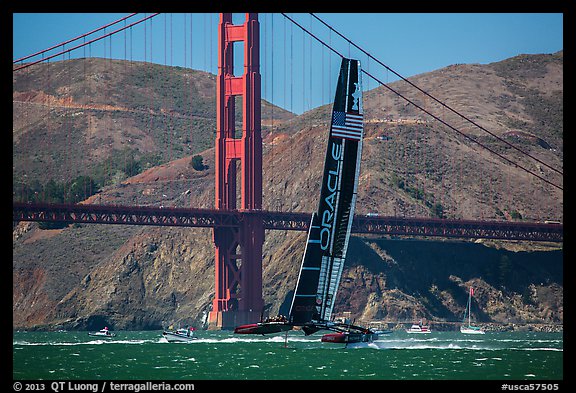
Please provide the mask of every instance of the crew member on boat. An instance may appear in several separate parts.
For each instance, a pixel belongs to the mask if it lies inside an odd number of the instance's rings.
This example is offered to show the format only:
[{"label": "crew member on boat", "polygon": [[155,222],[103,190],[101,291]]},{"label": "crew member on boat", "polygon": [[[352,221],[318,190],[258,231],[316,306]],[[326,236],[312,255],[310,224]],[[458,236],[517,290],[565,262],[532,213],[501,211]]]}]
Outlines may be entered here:
[{"label": "crew member on boat", "polygon": [[265,323],[270,322],[282,322],[284,323],[288,321],[286,317],[282,315],[276,315],[278,316],[270,317],[266,318],[264,321]]}]

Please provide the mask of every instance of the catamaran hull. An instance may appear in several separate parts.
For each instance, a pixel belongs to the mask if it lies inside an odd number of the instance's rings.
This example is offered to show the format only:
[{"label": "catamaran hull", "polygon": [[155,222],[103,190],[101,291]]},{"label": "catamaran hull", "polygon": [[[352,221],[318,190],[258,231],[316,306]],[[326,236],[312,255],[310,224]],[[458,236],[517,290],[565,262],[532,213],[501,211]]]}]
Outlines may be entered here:
[{"label": "catamaran hull", "polygon": [[234,333],[237,334],[262,334],[262,335],[282,332],[292,330],[292,325],[286,323],[280,322],[270,322],[268,323],[264,322],[262,323],[258,323],[242,325],[235,328]]},{"label": "catamaran hull", "polygon": [[366,342],[368,343],[378,339],[378,334],[374,333],[369,334],[357,333],[330,333],[322,336],[321,342],[334,343],[361,343]]}]

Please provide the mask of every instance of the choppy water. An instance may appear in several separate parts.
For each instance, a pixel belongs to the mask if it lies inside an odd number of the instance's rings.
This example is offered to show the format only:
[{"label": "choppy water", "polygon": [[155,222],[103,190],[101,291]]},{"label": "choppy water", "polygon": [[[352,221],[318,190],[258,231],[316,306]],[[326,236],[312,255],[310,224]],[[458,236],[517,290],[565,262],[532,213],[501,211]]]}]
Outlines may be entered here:
[{"label": "choppy water", "polygon": [[561,333],[510,332],[488,333],[482,336],[469,336],[456,332],[435,332],[425,335],[411,335],[400,331],[384,336],[374,343],[349,345],[321,343],[319,334],[306,337],[300,332],[289,332],[287,348],[282,334],[271,336],[242,336],[224,331],[196,331],[198,339],[190,343],[167,343],[159,331],[117,331],[117,337],[111,340],[90,338],[86,332],[13,332],[13,379],[18,380],[98,380],[102,379],[143,380],[157,380],[264,379],[268,380],[289,379],[356,379],[417,380],[440,379],[452,380],[481,379],[504,380],[563,380],[563,337]]}]

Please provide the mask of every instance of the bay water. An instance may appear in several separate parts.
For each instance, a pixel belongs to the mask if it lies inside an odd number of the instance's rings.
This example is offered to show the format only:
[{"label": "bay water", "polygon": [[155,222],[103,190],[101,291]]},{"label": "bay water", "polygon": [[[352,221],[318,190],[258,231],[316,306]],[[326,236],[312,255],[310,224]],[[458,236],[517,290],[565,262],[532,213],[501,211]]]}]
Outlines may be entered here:
[{"label": "bay water", "polygon": [[316,380],[514,380],[537,381],[563,379],[563,333],[523,332],[488,332],[484,335],[466,335],[459,332],[433,332],[429,334],[409,334],[403,331],[395,331],[372,343],[344,344],[321,343],[319,333],[309,336],[297,331],[289,332],[286,344],[284,334],[266,336],[236,335],[229,331],[196,331],[197,340],[187,343],[168,343],[162,336],[161,331],[117,331],[114,339],[99,339],[81,331],[39,332],[13,331],[13,380]]}]

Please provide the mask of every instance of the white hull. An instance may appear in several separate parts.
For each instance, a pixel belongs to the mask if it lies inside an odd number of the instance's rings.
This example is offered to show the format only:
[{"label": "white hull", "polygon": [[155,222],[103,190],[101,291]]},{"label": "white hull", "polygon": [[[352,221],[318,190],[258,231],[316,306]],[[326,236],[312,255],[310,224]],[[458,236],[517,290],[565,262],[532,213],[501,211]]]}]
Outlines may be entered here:
[{"label": "white hull", "polygon": [[106,329],[104,331],[104,329],[97,332],[89,332],[88,335],[92,337],[107,338],[113,338],[117,335],[114,333],[112,333]]},{"label": "white hull", "polygon": [[428,326],[413,325],[410,329],[406,329],[406,332],[412,334],[428,334],[432,332]]},{"label": "white hull", "polygon": [[172,342],[189,342],[194,340],[198,338],[191,336],[187,336],[165,331],[164,333],[163,331],[163,337],[167,339],[167,341]]},{"label": "white hull", "polygon": [[92,337],[105,338],[110,339],[115,337],[115,334],[108,335],[92,333],[87,334]]},{"label": "white hull", "polygon": [[484,331],[480,329],[476,329],[464,327],[461,327],[460,330],[461,333],[468,334],[485,334],[485,332]]},{"label": "white hull", "polygon": [[[468,301],[463,322],[463,324],[460,328],[460,332],[464,334],[485,334],[484,331],[479,328],[471,326],[471,299],[473,290],[471,287],[469,293]],[[465,326],[464,324],[466,320],[466,315],[468,315],[468,326]]]}]

